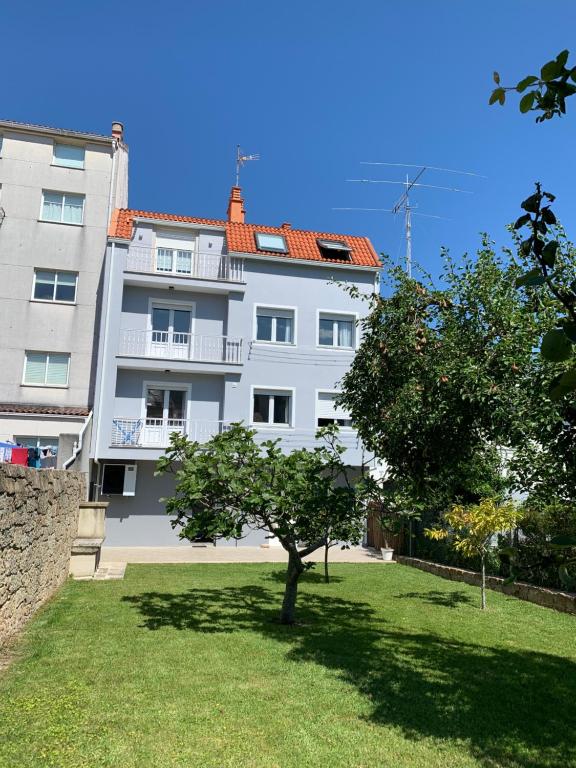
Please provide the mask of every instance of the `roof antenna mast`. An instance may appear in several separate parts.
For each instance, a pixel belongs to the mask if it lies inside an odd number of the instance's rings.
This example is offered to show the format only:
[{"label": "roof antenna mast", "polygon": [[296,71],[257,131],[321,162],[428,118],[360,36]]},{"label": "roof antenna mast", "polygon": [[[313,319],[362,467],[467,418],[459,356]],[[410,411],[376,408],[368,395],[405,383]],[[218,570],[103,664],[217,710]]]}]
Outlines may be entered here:
[{"label": "roof antenna mast", "polygon": [[414,188],[436,189],[453,192],[472,194],[472,191],[451,187],[417,183],[426,170],[454,173],[486,178],[475,173],[431,166],[421,166],[397,163],[379,162],[364,162],[360,164],[416,168],[420,169],[411,181],[407,173],[405,181],[365,179],[348,179],[347,181],[376,184],[397,184],[405,187],[404,191],[391,209],[378,208],[337,208],[333,210],[349,210],[382,211],[397,214],[403,211],[404,215],[406,246],[405,266],[407,275],[411,278],[412,266],[412,215],[425,216],[431,218],[441,219],[445,217],[416,212],[410,202],[410,191]]},{"label": "roof antenna mast", "polygon": [[240,145],[237,145],[236,162],[236,187],[240,187],[240,171],[242,167],[247,161],[257,160],[261,159],[259,154],[245,155],[242,151]]}]

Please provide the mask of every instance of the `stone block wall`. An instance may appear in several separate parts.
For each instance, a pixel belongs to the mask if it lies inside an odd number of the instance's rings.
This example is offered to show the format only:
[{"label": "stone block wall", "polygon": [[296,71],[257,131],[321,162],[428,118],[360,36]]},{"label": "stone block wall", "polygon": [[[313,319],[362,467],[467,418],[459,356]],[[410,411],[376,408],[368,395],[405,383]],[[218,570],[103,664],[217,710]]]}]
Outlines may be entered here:
[{"label": "stone block wall", "polygon": [[76,535],[79,504],[85,497],[85,479],[82,473],[56,470],[41,470],[0,463],[0,645],[18,630],[66,579],[68,574],[72,542]]},{"label": "stone block wall", "polygon": [[[576,614],[576,594],[546,588],[520,582],[505,585],[503,577],[487,576],[486,581],[487,588],[543,606],[564,612]],[[481,586],[481,574],[477,572],[409,557],[398,556],[397,561],[402,564],[408,565],[450,580],[464,582],[476,586]]]}]

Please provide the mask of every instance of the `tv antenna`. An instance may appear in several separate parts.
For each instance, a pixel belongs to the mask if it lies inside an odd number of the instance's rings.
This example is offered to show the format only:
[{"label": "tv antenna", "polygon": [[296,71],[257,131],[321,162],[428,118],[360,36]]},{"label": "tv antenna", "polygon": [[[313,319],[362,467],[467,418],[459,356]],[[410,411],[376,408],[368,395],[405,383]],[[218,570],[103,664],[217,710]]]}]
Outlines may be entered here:
[{"label": "tv antenna", "polygon": [[236,162],[236,186],[239,187],[240,175],[240,171],[244,164],[248,161],[259,160],[261,155],[255,154],[247,155],[242,152],[240,145],[237,145]]},{"label": "tv antenna", "polygon": [[473,194],[473,191],[452,187],[419,183],[419,180],[427,170],[453,173],[486,178],[476,173],[451,169],[410,164],[365,161],[360,164],[369,165],[380,165],[419,169],[415,176],[410,180],[408,173],[405,181],[369,179],[348,179],[349,182],[375,184],[388,184],[404,186],[404,190],[391,209],[379,208],[334,208],[334,210],[349,210],[380,211],[389,212],[395,215],[403,211],[406,243],[406,252],[405,261],[407,275],[411,277],[412,267],[412,216],[416,215],[429,218],[444,219],[445,217],[416,212],[415,207],[410,202],[410,193],[414,188],[436,189],[453,192],[468,194]]}]

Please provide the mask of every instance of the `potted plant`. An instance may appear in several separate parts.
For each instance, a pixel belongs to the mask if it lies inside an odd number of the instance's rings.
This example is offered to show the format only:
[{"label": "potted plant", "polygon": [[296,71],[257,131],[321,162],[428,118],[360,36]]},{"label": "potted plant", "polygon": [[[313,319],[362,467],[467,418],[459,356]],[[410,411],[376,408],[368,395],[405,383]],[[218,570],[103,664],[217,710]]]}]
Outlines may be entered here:
[{"label": "potted plant", "polygon": [[379,514],[379,523],[384,541],[384,546],[380,548],[382,556],[382,560],[389,562],[393,560],[394,549],[390,545],[392,537],[399,534],[402,526],[402,516],[386,507],[382,507]]}]

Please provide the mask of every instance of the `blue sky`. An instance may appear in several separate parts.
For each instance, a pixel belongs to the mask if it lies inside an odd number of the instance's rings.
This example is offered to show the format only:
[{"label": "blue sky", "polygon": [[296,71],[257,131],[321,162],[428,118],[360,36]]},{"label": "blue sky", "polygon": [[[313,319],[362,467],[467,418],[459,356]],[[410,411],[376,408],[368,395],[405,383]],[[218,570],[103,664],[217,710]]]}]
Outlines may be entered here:
[{"label": "blue sky", "polygon": [[471,190],[473,195],[422,189],[413,199],[421,212],[450,219],[414,219],[414,259],[436,274],[442,244],[456,255],[476,249],[480,231],[488,231],[500,245],[509,241],[504,225],[516,217],[519,205],[537,178],[558,197],[556,209],[569,232],[576,234],[574,206],[576,103],[568,105],[569,117],[540,126],[518,112],[517,101],[504,108],[487,106],[493,68],[501,72],[504,83],[514,83],[571,44],[576,23],[576,3],[556,0],[553,13],[544,16],[542,0],[484,0],[480,3],[446,0],[315,1],[208,0],[77,3],[64,0],[57,3],[7,3],[2,11],[2,117],[107,133],[114,118],[125,122],[131,165],[131,207],[222,218],[233,179],[235,144],[261,154],[261,160],[246,166],[242,178],[248,221],[269,224],[290,221],[295,227],[369,235],[376,248],[400,260],[404,251],[402,221],[387,214],[333,211],[337,206],[391,207],[401,187],[346,183],[346,178],[403,179],[402,169],[361,166],[363,160],[424,164],[475,171],[487,179],[429,172],[423,182]]}]

